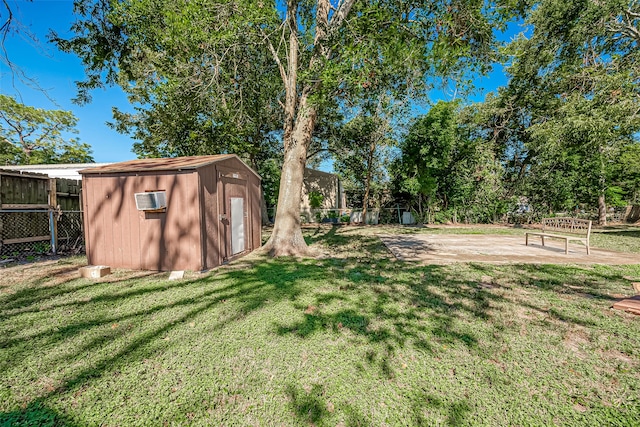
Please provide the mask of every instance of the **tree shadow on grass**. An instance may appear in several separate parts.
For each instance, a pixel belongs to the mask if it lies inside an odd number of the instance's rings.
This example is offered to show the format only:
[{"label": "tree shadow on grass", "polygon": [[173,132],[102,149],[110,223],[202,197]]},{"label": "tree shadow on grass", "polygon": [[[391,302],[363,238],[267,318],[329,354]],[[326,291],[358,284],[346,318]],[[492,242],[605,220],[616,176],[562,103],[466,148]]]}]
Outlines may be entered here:
[{"label": "tree shadow on grass", "polygon": [[[318,234],[315,241],[357,247],[359,252],[337,260],[255,259],[242,270],[222,269],[197,279],[170,282],[159,276],[96,284],[76,279],[49,289],[35,288],[29,292],[3,296],[0,317],[4,338],[0,343],[3,352],[12,356],[4,361],[3,367],[14,372],[21,369],[24,357],[54,348],[65,348],[56,359],[50,358],[42,375],[54,375],[65,368],[56,390],[32,397],[32,404],[41,403],[89,383],[110,372],[151,357],[157,352],[167,349],[172,344],[162,338],[208,311],[208,333],[217,331],[268,305],[286,301],[300,311],[300,319],[292,322],[274,321],[275,333],[306,339],[317,333],[341,334],[347,342],[372,344],[364,354],[365,363],[377,366],[382,378],[394,378],[391,360],[396,350],[410,345],[429,355],[444,344],[460,346],[475,352],[479,341],[478,333],[465,325],[466,320],[475,319],[490,323],[504,298],[480,281],[453,274],[448,266],[426,266],[389,260],[389,254],[376,237],[340,236],[337,230],[329,228],[325,236]],[[496,271],[507,272],[517,279],[510,285],[577,294],[587,290],[596,297],[607,298],[607,293],[595,283],[586,285],[566,267],[546,266],[524,266],[496,267],[473,265],[467,268],[477,275],[492,275]],[[320,392],[300,390],[292,386],[286,392],[298,417],[312,423],[327,417],[328,407]],[[29,342],[25,344],[25,336],[5,332],[28,325],[33,321],[43,322],[38,333],[27,334]],[[446,419],[464,422],[465,402],[454,408],[433,404],[452,413]],[[46,322],[63,308],[75,310],[80,315]],[[619,279],[615,272],[593,274],[601,281]],[[565,322],[580,324],[581,319],[559,312]],[[81,290],[84,295],[92,290],[96,292],[84,300],[73,293]],[[119,324],[139,325],[130,332],[122,327],[111,328]],[[354,411],[353,425],[364,425],[364,421]],[[70,348],[69,343],[81,336],[87,337]],[[66,300],[59,303],[42,304],[53,298]],[[225,304],[225,312],[214,312],[221,304]],[[114,349],[109,345],[117,339],[121,343]],[[23,319],[28,314],[36,318]]]},{"label": "tree shadow on grass", "polygon": [[[112,278],[105,280],[82,280],[75,276],[62,279],[53,285],[49,286],[48,282],[55,279],[56,276],[64,275],[68,273],[78,271],[78,266],[55,271],[53,276],[46,276],[31,280],[29,286],[20,289],[16,292],[9,294],[0,298],[0,302],[2,303],[3,313],[11,312],[11,310],[15,310],[20,313],[40,311],[40,305],[45,302],[56,298],[63,297],[68,294],[73,294],[79,291],[103,287],[144,278],[160,278],[164,273],[152,272],[147,272],[144,274],[138,274],[134,278],[128,277],[117,279]],[[56,306],[74,305],[79,301],[67,301]],[[4,314],[0,313],[0,320]],[[126,289],[122,295],[126,295]]]},{"label": "tree shadow on grass", "polygon": [[[530,296],[518,297],[516,302],[520,306],[537,313],[543,318],[570,326],[575,325],[590,328],[597,327],[600,321],[597,310],[585,310],[583,304],[591,300],[596,307],[608,308],[619,299],[613,296],[617,291],[613,284],[626,281],[619,269],[615,267],[609,268],[598,266],[573,266],[546,264],[522,264],[501,266],[497,267],[485,264],[470,264],[471,268],[483,274],[501,275],[507,278],[510,283],[509,287],[532,292],[536,298]],[[554,299],[558,299],[555,304],[547,302]],[[542,299],[544,303],[536,302]]]},{"label": "tree shadow on grass", "polygon": [[322,227],[317,227],[309,234],[305,236],[305,240],[308,245],[321,245],[331,249],[332,256],[336,258],[350,258],[354,259],[363,258],[367,258],[374,254],[376,258],[382,258],[387,259],[390,253],[376,235],[353,235],[354,230],[346,229],[339,227],[332,227],[328,228]]},{"label": "tree shadow on grass", "polygon": [[636,225],[628,224],[623,225],[607,226],[601,229],[594,232],[610,235],[614,235],[634,237],[640,237],[640,227]]},{"label": "tree shadow on grass", "polygon": [[322,386],[318,384],[314,384],[308,392],[289,384],[286,388],[285,392],[290,402],[291,407],[298,418],[309,423],[316,424],[329,413],[327,406],[323,398],[324,391]]},{"label": "tree shadow on grass", "polygon": [[613,302],[617,299],[611,296],[611,288],[606,284],[624,280],[622,274],[613,269],[609,272],[601,269],[595,273],[596,266],[581,267],[581,266],[545,264],[517,264],[497,267],[489,264],[470,264],[471,268],[483,274],[494,275],[498,272],[509,276],[512,285],[535,290],[552,292],[559,295],[571,295],[609,302]]},{"label": "tree shadow on grass", "polygon": [[451,403],[444,401],[436,396],[420,392],[413,397],[411,402],[412,416],[411,424],[415,426],[421,426],[442,425],[438,422],[434,423],[434,419],[438,420],[443,419],[444,423],[449,426],[454,426],[465,425],[471,412],[471,407],[468,402],[464,400]]},{"label": "tree shadow on grass", "polygon": [[[325,333],[337,334],[356,345],[363,339],[378,350],[369,353],[369,365],[377,365],[381,378],[391,379],[396,375],[390,361],[398,350],[410,346],[434,356],[434,348],[446,345],[461,345],[474,352],[479,339],[476,333],[461,320],[468,317],[490,320],[492,315],[491,303],[502,302],[502,297],[480,288],[477,282],[449,277],[445,266],[420,266],[396,262],[398,277],[388,277],[381,281],[381,273],[389,269],[389,264],[377,262],[376,268],[367,269],[355,263],[353,267],[345,267],[332,275],[352,277],[342,289],[327,293],[316,293],[313,305],[299,307],[303,311],[301,320],[287,323],[275,322],[275,332],[279,335],[293,335],[301,339],[310,339],[314,334]],[[349,259],[347,265],[353,264]]]},{"label": "tree shadow on grass", "polygon": [[40,400],[34,400],[26,408],[13,411],[0,413],[0,426],[7,426],[17,427],[22,426],[55,427],[80,427],[67,416],[49,407]]},{"label": "tree shadow on grass", "polygon": [[321,384],[315,384],[305,389],[290,383],[285,387],[285,393],[292,411],[300,422],[311,425],[332,425],[331,420],[335,415],[339,418],[343,418],[343,422],[338,425],[343,425],[346,427],[364,427],[372,425],[356,408],[346,402],[330,402],[326,394],[325,389]]},{"label": "tree shadow on grass", "polygon": [[[494,327],[493,336],[499,335],[504,325],[491,323],[495,314],[513,301],[504,299],[505,292],[494,292],[502,286],[496,282],[484,283],[480,277],[506,274],[510,281],[506,288],[530,288],[576,298],[586,298],[610,302],[614,300],[602,283],[621,279],[620,273],[555,265],[518,265],[496,266],[488,264],[469,264],[462,268],[472,273],[459,276],[451,274],[452,268],[445,266],[427,266],[405,262],[390,261],[386,249],[374,236],[348,236],[348,242],[359,239],[367,257],[364,261],[358,256],[346,259],[339,267],[340,273],[327,274],[327,280],[339,275],[349,280],[338,291],[318,293],[299,322],[275,323],[275,332],[281,335],[294,335],[304,340],[317,333],[340,333],[346,331],[353,336],[365,338],[370,344],[382,344],[388,354],[409,345],[434,355],[434,347],[460,344],[474,352],[480,338],[475,330],[464,326],[475,319],[481,321],[489,328]],[[574,313],[575,305],[546,308],[524,300],[521,306],[542,312],[548,317],[570,325],[592,327],[597,323]],[[313,241],[337,241],[336,231],[331,229],[324,235],[317,234]],[[388,378],[394,375],[381,361],[381,375]],[[582,278],[581,274],[588,275],[589,279]],[[474,281],[469,276],[479,277]],[[355,299],[348,295],[359,295]]]},{"label": "tree shadow on grass", "polygon": [[[33,397],[43,400],[64,393],[100,377],[105,373],[132,362],[151,357],[153,353],[169,345],[163,338],[172,330],[189,322],[201,314],[223,303],[233,308],[230,314],[210,324],[209,333],[225,326],[268,304],[284,300],[296,300],[301,282],[319,280],[323,273],[320,267],[309,265],[302,269],[297,260],[259,261],[252,268],[241,271],[221,271],[205,277],[177,282],[155,281],[151,278],[126,282],[130,287],[124,291],[121,284],[105,283],[95,297],[65,306],[83,312],[79,320],[52,322],[40,325],[40,331],[29,336],[28,346],[24,337],[5,336],[2,342],[3,352],[8,355],[3,362],[2,371],[8,372],[19,368],[25,358],[38,352],[49,353],[45,349],[60,348],[56,356],[49,356],[38,376],[60,376],[60,367],[64,366],[65,374],[53,390]],[[44,310],[38,310],[40,296],[46,300],[52,296],[50,292],[34,289],[28,298],[23,294],[6,297],[10,300],[15,297],[10,307],[28,309],[44,318],[49,312],[62,308],[58,305]],[[17,322],[18,327],[25,312],[4,312],[2,320],[5,326]],[[127,323],[142,325],[133,332],[118,325]],[[86,338],[71,348],[66,344],[80,335]],[[116,340],[122,340],[116,351],[105,351]],[[72,296],[73,288],[54,292],[56,298],[67,292]],[[140,301],[140,305],[133,305],[131,309],[121,309],[132,300]],[[162,316],[161,320],[155,321],[155,316]]]}]

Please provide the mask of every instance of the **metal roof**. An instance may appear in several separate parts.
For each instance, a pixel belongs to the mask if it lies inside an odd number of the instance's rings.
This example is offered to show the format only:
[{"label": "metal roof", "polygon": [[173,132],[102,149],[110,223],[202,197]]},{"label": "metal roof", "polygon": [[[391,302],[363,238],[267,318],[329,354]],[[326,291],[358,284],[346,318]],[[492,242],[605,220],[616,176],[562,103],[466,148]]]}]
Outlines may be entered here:
[{"label": "metal roof", "polygon": [[[108,165],[85,169],[79,171],[81,175],[96,174],[126,173],[147,172],[172,171],[192,170],[227,159],[235,157],[242,162],[237,155],[233,154],[219,155],[192,156],[171,158],[160,158],[140,159],[110,164]],[[247,166],[257,177],[257,173]]]},{"label": "metal roof", "polygon": [[0,166],[4,170],[19,171],[25,173],[37,173],[44,174],[51,178],[62,178],[76,180],[81,180],[82,178],[78,171],[84,169],[108,165],[113,163],[79,163],[77,164],[46,164],[26,165],[22,165]]}]

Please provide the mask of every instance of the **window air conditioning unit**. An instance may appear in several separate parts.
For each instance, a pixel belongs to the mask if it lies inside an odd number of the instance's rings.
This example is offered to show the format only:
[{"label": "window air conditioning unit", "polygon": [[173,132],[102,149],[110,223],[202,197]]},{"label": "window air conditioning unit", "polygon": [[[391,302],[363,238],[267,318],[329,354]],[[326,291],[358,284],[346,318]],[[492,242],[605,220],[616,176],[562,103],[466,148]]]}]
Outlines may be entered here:
[{"label": "window air conditioning unit", "polygon": [[157,210],[161,209],[166,208],[166,191],[158,191],[156,192],[135,193],[135,198],[137,210],[145,211],[152,210]]}]

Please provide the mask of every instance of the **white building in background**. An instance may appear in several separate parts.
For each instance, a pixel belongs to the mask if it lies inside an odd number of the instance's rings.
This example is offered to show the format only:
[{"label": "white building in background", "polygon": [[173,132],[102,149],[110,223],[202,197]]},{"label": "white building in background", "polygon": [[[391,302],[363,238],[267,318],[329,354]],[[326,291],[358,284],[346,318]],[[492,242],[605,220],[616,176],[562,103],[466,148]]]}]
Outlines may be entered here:
[{"label": "white building in background", "polygon": [[314,213],[310,207],[309,194],[313,192],[319,193],[324,197],[320,208],[324,211],[335,211],[338,215],[346,206],[346,198],[340,181],[337,175],[313,169],[305,168],[303,186],[300,206],[302,215],[309,221],[314,221]]},{"label": "white building in background", "polygon": [[80,163],[76,164],[45,164],[0,166],[1,169],[25,172],[38,173],[47,175],[51,178],[62,178],[76,180],[81,180],[82,178],[78,171],[84,169],[112,164],[110,163]]}]

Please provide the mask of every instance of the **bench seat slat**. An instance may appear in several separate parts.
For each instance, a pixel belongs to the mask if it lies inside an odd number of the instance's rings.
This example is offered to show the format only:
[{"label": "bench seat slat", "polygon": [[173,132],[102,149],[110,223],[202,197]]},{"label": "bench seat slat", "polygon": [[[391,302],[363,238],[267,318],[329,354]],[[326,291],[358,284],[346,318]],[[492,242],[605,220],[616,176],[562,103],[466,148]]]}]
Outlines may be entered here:
[{"label": "bench seat slat", "polygon": [[585,237],[571,236],[556,234],[540,232],[527,232],[527,234],[538,236],[542,236],[546,237],[563,239],[567,239],[571,241],[584,241],[588,240]]}]

